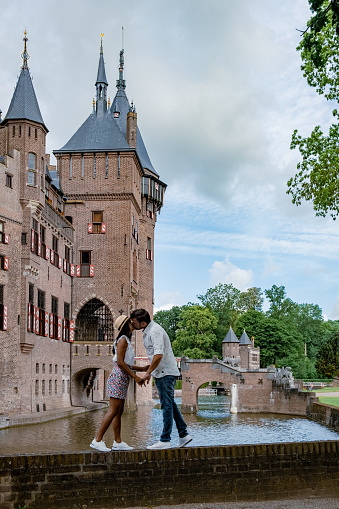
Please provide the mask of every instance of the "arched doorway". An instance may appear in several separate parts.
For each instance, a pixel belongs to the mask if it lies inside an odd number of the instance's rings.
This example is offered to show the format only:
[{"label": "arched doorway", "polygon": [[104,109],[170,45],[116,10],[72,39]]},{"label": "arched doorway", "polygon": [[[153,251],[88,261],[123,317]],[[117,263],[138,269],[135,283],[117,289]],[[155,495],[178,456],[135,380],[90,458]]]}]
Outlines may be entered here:
[{"label": "arched doorway", "polygon": [[82,307],[77,316],[75,324],[75,341],[81,341],[85,342],[96,341],[114,341],[114,327],[112,314],[107,306],[103,302],[96,298],[93,298]]},{"label": "arched doorway", "polygon": [[196,398],[198,415],[202,418],[206,417],[210,418],[211,417],[220,418],[229,413],[231,400],[229,387],[223,383],[217,380],[204,383],[198,387]]}]

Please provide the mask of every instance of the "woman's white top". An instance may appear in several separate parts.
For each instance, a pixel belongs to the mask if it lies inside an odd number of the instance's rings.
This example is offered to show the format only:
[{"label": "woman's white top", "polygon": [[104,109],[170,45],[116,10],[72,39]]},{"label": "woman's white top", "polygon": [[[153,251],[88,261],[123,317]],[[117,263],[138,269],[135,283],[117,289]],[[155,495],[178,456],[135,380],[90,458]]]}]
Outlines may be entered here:
[{"label": "woman's white top", "polygon": [[128,337],[126,336],[122,336],[116,340],[113,345],[115,349],[115,353],[113,358],[113,362],[117,362],[117,344],[122,338],[126,339],[126,340],[128,344],[124,359],[125,363],[130,366],[134,365],[135,361],[135,353],[133,348]]}]

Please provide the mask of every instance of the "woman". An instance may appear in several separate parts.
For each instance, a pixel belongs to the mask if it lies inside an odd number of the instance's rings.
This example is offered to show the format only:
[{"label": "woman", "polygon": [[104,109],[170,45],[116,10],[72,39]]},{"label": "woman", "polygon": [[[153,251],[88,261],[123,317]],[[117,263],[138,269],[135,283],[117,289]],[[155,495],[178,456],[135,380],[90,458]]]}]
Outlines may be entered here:
[{"label": "woman", "polygon": [[114,439],[112,450],[129,450],[134,449],[121,440],[121,417],[123,412],[125,400],[129,383],[131,376],[139,384],[142,379],[131,370],[143,371],[147,371],[149,365],[142,367],[134,365],[135,359],[135,354],[132,346],[130,340],[134,328],[129,318],[124,315],[120,315],[115,322],[115,326],[118,330],[118,336],[114,343],[115,350],[115,354],[113,358],[113,369],[107,381],[107,394],[110,398],[108,411],[102,422],[98,433],[90,445],[93,448],[102,451],[110,451],[103,440],[104,435],[111,423],[113,423]]}]

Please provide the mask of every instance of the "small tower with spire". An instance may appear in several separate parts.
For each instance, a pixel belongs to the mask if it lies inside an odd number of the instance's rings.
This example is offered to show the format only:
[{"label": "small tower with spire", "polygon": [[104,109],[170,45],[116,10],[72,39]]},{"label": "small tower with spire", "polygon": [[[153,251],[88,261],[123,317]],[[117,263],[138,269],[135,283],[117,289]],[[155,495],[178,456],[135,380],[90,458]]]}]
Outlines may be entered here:
[{"label": "small tower with spire", "polygon": [[104,60],[103,55],[103,46],[102,42],[104,34],[102,32],[101,36],[101,40],[99,61],[97,77],[96,84],[95,83],[96,89],[96,111],[97,115],[102,115],[106,113],[107,109],[107,90],[108,84],[106,76]]},{"label": "small tower with spire", "polygon": [[23,38],[24,44],[24,48],[21,55],[22,61],[21,71],[15,88],[9,108],[5,117],[0,124],[3,129],[0,130],[0,150],[2,153],[9,154],[15,149],[19,150],[21,162],[20,189],[21,199],[33,200],[44,205],[44,178],[46,157],[45,148],[45,141],[48,130],[43,120],[33,85],[28,64],[29,56],[27,45],[28,41],[27,32],[25,29]]}]

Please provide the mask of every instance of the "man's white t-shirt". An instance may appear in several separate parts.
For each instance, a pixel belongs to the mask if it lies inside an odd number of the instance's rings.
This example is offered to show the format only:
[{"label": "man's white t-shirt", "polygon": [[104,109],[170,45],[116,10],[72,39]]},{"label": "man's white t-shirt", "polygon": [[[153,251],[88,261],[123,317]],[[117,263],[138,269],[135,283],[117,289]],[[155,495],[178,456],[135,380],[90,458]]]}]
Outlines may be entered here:
[{"label": "man's white t-shirt", "polygon": [[170,340],[165,330],[158,324],[152,320],[143,331],[143,341],[150,363],[152,362],[153,356],[159,354],[163,356],[159,364],[152,374],[155,378],[160,378],[167,375],[179,376],[180,374],[172,348]]}]

